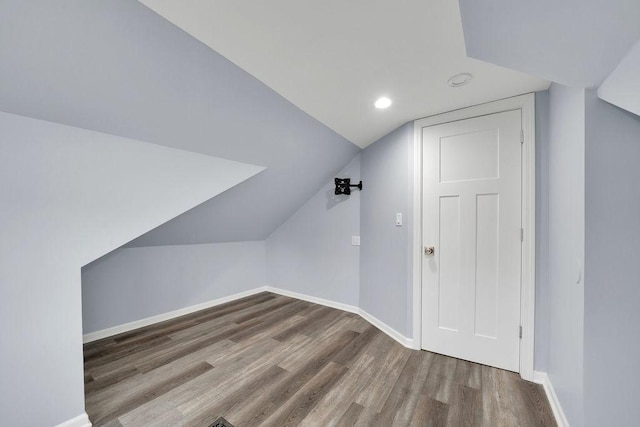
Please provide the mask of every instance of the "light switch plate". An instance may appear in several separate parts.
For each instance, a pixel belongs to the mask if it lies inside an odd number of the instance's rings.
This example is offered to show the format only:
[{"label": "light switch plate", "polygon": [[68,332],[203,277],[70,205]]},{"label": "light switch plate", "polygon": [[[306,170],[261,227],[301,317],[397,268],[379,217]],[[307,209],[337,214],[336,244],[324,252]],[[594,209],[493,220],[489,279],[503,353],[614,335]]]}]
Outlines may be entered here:
[{"label": "light switch plate", "polygon": [[396,213],[396,226],[402,226],[402,213]]},{"label": "light switch plate", "polygon": [[360,236],[352,236],[352,240],[351,242],[352,246],[360,246]]}]

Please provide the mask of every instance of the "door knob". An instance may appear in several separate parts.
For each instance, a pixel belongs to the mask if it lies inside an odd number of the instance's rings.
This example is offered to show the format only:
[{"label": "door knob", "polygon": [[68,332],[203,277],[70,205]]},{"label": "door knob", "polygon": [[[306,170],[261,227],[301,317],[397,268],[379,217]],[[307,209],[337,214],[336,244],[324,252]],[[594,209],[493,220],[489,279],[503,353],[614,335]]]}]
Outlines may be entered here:
[{"label": "door knob", "polygon": [[425,246],[424,249],[425,256],[430,256],[434,255],[435,251],[435,247],[433,246]]}]

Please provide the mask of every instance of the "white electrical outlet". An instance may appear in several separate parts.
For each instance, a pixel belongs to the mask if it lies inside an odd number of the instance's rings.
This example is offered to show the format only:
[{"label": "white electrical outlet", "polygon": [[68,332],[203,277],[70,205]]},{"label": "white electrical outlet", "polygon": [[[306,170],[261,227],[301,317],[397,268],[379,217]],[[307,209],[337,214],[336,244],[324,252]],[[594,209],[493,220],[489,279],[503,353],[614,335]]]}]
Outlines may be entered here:
[{"label": "white electrical outlet", "polygon": [[352,236],[352,240],[351,242],[352,246],[360,246],[360,236]]},{"label": "white electrical outlet", "polygon": [[396,226],[402,226],[402,213],[396,213],[396,223],[395,221]]}]

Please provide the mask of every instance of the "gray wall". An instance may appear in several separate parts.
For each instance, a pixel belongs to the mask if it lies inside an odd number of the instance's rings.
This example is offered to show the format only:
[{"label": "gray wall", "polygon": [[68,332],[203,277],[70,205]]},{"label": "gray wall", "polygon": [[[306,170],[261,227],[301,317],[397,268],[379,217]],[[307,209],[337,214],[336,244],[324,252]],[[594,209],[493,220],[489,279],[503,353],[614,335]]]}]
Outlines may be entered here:
[{"label": "gray wall", "polygon": [[82,347],[81,266],[254,174],[261,168],[202,155],[10,114],[0,113],[0,280],[0,323],[6,325],[0,357],[0,424],[10,426],[52,426],[82,414],[84,410]]},{"label": "gray wall", "polygon": [[[379,140],[362,151],[361,173],[364,187],[361,197],[361,210],[360,307],[405,336],[412,337],[412,292],[411,259],[409,249],[411,233],[411,224],[413,152],[413,122],[409,122]],[[402,213],[404,226],[400,227],[395,226],[395,213]]]},{"label": "gray wall", "polygon": [[583,366],[584,294],[583,279],[576,283],[582,274],[580,266],[584,265],[585,197],[585,91],[554,84],[550,87],[549,158],[549,311],[549,343],[547,371],[570,424],[574,426],[583,426]]},{"label": "gray wall", "polygon": [[268,167],[267,171],[172,221],[135,242],[133,246],[254,240],[263,240],[282,223],[359,151],[357,147],[301,111],[253,77],[136,1],[118,0],[103,2],[75,0],[33,1],[4,0],[0,2],[0,79],[0,110],[61,123]]},{"label": "gray wall", "polygon": [[217,299],[266,285],[266,255],[264,241],[192,245],[177,245],[158,247],[126,248],[111,253],[85,266],[82,270],[82,297],[83,329],[85,334]]},{"label": "gray wall", "polygon": [[[349,196],[335,196],[333,181],[325,185],[265,241],[124,248],[115,251],[85,266],[82,271],[83,333],[93,332],[216,299],[269,284],[283,289],[357,306],[359,295],[359,247],[351,245],[351,236],[360,234],[360,193],[355,191]],[[351,177],[356,182],[360,180],[360,154],[335,176]]]},{"label": "gray wall", "polygon": [[[409,122],[362,151],[362,176],[368,189],[361,195],[361,232],[362,236],[361,261],[360,306],[408,337],[412,337],[412,261],[410,255],[412,214],[413,122]],[[545,91],[536,93],[536,237],[536,310],[535,369],[546,371],[549,342],[549,282],[548,278],[549,212],[549,160],[548,156],[549,112],[549,93]],[[396,227],[394,223],[396,211],[404,214],[404,227]]]},{"label": "gray wall", "polygon": [[535,312],[535,341],[534,370],[547,372],[549,342],[549,198],[549,91],[535,93],[536,115],[536,245],[536,289]]},{"label": "gray wall", "polygon": [[640,394],[640,343],[640,263],[637,258],[640,235],[640,117],[619,109],[597,98],[595,94],[588,92],[586,114],[586,221],[585,356],[585,425],[594,427],[607,425],[624,427],[638,425],[638,398]]},{"label": "gray wall", "polygon": [[[335,185],[332,179],[267,239],[267,249],[269,280],[270,285],[292,291],[350,305],[357,306],[359,301],[360,247],[351,245],[351,236],[360,236],[360,192],[356,188],[350,196],[334,194]],[[335,176],[353,179],[354,184],[360,180],[360,154]],[[365,181],[363,192],[369,191],[368,185]]]},{"label": "gray wall", "polygon": [[[367,148],[336,176],[343,174],[365,179],[365,192],[356,192],[349,198],[333,196],[333,182],[327,183],[267,239],[268,284],[285,289],[361,307],[409,338],[412,333],[412,296],[410,247],[411,225],[412,181],[410,177],[412,166],[413,122],[398,129]],[[536,141],[537,192],[536,230],[537,234],[535,370],[547,371],[550,327],[549,304],[549,156],[548,152],[549,116],[549,93],[545,91],[536,94]],[[362,246],[358,249],[350,245],[351,236],[362,233]],[[404,213],[404,227],[395,227],[395,212]],[[85,282],[93,281],[93,277],[84,275]],[[125,323],[124,318],[121,322],[114,319],[113,324]],[[360,157],[362,157],[362,173],[360,173]],[[115,267],[114,278],[119,274]]]}]

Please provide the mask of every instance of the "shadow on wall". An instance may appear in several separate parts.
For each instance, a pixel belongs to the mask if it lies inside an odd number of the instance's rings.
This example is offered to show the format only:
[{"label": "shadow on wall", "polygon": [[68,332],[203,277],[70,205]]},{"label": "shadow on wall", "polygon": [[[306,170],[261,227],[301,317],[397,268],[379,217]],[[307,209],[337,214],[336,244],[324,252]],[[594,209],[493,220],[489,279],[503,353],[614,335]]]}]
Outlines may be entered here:
[{"label": "shadow on wall", "polygon": [[326,193],[327,203],[327,210],[329,210],[333,208],[339,204],[344,202],[348,200],[350,196],[348,195],[343,194],[337,195],[335,194],[335,190],[332,186],[331,188],[327,189]]}]

